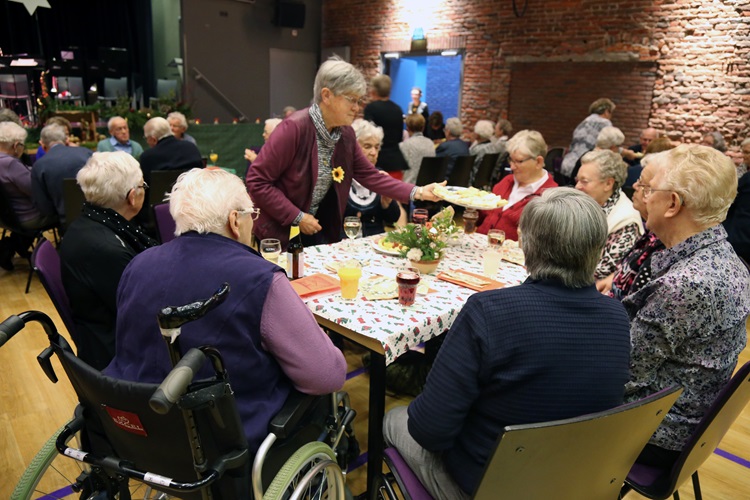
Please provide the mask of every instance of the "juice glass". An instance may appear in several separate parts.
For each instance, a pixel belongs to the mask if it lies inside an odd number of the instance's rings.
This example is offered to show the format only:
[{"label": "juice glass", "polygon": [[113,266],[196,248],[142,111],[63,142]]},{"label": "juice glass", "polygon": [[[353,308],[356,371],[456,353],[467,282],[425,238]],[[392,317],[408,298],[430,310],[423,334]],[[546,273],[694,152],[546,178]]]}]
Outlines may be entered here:
[{"label": "juice glass", "polygon": [[342,299],[343,298],[348,300],[356,298],[358,291],[358,284],[362,274],[362,271],[359,262],[353,260],[343,263],[338,270],[338,275],[340,279]]}]

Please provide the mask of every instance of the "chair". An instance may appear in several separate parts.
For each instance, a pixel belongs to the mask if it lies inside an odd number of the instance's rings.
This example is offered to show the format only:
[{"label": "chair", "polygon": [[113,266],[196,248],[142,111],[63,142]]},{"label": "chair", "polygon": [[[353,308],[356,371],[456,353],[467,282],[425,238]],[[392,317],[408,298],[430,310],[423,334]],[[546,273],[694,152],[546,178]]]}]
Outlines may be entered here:
[{"label": "chair", "polygon": [[500,156],[500,153],[488,153],[490,154],[485,154],[473,180],[472,186],[478,189],[482,189],[491,188],[491,177]]},{"label": "chair", "polygon": [[164,200],[166,196],[171,190],[179,175],[187,170],[181,169],[183,170],[155,170],[150,172],[149,189],[149,203],[151,206],[164,203]]},{"label": "chair", "polygon": [[419,186],[424,186],[436,182],[442,182],[445,178],[445,174],[449,157],[423,157],[421,162],[416,184]]},{"label": "chair", "polygon": [[726,433],[750,400],[750,362],[746,362],[735,374],[714,401],[685,445],[679,457],[671,469],[661,469],[636,463],[631,470],[626,479],[627,484],[640,494],[652,499],[665,499],[673,496],[674,500],[679,500],[678,488],[691,476],[696,500],[702,499],[698,473],[698,469],[715,450]]},{"label": "chair", "polygon": [[178,100],[179,98],[179,89],[177,80],[167,79],[157,79],[157,83],[156,92],[158,98],[170,98]]},{"label": "chair", "polygon": [[100,100],[105,101],[111,105],[113,103],[119,98],[128,96],[128,81],[126,77],[114,78],[105,77],[104,80],[102,96],[101,94],[98,98]]},{"label": "chair", "polygon": [[[548,422],[508,426],[500,437],[493,455],[485,467],[484,474],[473,496],[474,499],[500,500],[507,499],[542,500],[552,498],[597,500],[613,500],[617,498],[628,470],[683,390],[677,387],[661,391],[644,399],[608,410],[575,418]],[[429,495],[403,461],[394,460],[395,449],[387,449],[384,455],[387,464],[393,473],[393,478],[387,475],[381,478],[382,488],[390,494],[394,483],[412,499],[430,499]]]},{"label": "chair", "polygon": [[27,107],[27,114],[31,115],[33,112],[33,108],[28,79],[25,74],[2,74],[0,77],[0,99],[17,100],[21,100],[25,102]]},{"label": "chair", "polygon": [[176,224],[169,210],[169,203],[162,203],[153,206],[154,221],[159,238],[161,243],[166,243],[174,239],[175,237]]},{"label": "chair", "polygon": [[72,222],[79,217],[82,211],[82,206],[85,201],[85,197],[75,178],[65,178],[63,181],[63,200],[65,215],[65,219],[63,223],[63,232],[67,230]]},{"label": "chair", "polygon": [[465,156],[458,156],[455,161],[452,171],[448,177],[448,186],[468,187],[470,184],[476,156],[474,155],[467,155]]},{"label": "chair", "polygon": [[549,149],[545,159],[545,168],[553,178],[557,182],[559,186],[566,186],[570,184],[570,178],[562,174],[560,170],[565,151],[565,147],[553,147]]},{"label": "chair", "polygon": [[79,340],[73,319],[73,315],[68,297],[62,282],[61,271],[61,263],[59,255],[56,249],[48,240],[44,239],[35,247],[32,257],[33,266],[39,277],[42,284],[75,344],[79,345]]},{"label": "chair", "polygon": [[[70,101],[82,101],[85,96],[84,86],[82,77],[66,76],[56,76],[58,98],[59,100]],[[62,93],[68,93],[68,95],[63,96]]]},{"label": "chair", "polygon": [[27,229],[22,227],[20,221],[17,216],[4,189],[0,185],[0,229],[2,229],[2,234],[0,237],[4,237],[7,231],[13,233],[21,238],[29,240],[29,246],[27,258],[30,268],[26,286],[25,293],[29,293],[31,281],[33,274],[33,267],[31,257],[31,250],[36,242],[44,238],[43,233],[49,230],[53,230],[56,244],[58,240],[57,229],[59,225],[57,222],[53,223],[38,229]]}]

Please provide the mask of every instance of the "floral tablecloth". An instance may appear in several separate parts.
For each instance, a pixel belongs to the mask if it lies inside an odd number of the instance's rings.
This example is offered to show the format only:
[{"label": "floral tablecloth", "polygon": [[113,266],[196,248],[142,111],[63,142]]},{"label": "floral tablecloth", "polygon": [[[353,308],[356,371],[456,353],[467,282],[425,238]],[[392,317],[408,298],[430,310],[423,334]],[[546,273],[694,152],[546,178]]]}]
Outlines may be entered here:
[{"label": "floral tablecloth", "polygon": [[[418,296],[414,306],[400,306],[397,299],[368,301],[359,294],[355,300],[344,300],[339,293],[318,295],[304,299],[305,303],[315,315],[362,335],[375,339],[382,345],[387,365],[399,356],[423,342],[439,335],[449,329],[469,296],[478,292],[435,278],[441,270],[456,269],[482,274],[481,253],[488,247],[486,234],[462,235],[458,245],[449,247],[435,274],[421,277],[434,292]],[[369,237],[348,242],[344,241],[336,244],[311,247],[305,249],[306,274],[319,273],[336,275],[325,267],[326,263],[345,260],[354,256],[363,262],[363,279],[372,274],[377,274],[378,267],[401,269],[409,262],[401,257],[386,255],[375,250]],[[510,287],[519,284],[528,276],[525,269],[518,265],[502,262],[495,279]]]}]

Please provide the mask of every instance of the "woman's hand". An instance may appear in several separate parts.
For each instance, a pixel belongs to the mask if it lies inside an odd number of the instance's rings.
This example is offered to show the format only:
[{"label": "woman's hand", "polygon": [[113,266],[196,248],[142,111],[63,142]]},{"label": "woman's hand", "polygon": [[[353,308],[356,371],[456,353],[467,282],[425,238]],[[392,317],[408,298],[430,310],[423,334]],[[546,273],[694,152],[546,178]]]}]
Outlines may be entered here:
[{"label": "woman's hand", "polygon": [[303,215],[303,216],[299,224],[300,231],[304,234],[309,235],[315,234],[320,231],[322,227],[319,222],[313,215],[307,213]]},{"label": "woman's hand", "polygon": [[611,290],[613,281],[614,274],[610,274],[610,275],[596,282],[596,286],[598,291],[604,295],[608,295]]},{"label": "woman's hand", "polygon": [[435,195],[433,191],[436,186],[445,186],[447,183],[447,181],[444,181],[440,183],[433,183],[428,185],[421,188],[421,196],[417,199],[428,201],[439,201],[443,199]]},{"label": "woman's hand", "polygon": [[252,163],[256,159],[258,155],[253,151],[250,149],[245,149],[244,158],[248,161]]}]

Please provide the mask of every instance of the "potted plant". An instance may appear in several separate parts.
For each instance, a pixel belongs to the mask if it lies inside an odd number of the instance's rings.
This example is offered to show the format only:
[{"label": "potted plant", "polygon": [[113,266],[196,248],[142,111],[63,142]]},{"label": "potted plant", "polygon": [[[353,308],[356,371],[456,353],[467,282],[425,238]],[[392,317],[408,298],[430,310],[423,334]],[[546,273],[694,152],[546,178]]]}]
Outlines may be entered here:
[{"label": "potted plant", "polygon": [[455,214],[453,208],[449,206],[433,216],[425,225],[410,223],[406,224],[403,228],[390,232],[386,237],[388,241],[399,244],[401,256],[408,258],[412,265],[425,275],[435,271],[444,254],[448,238],[458,230],[453,219]]}]

